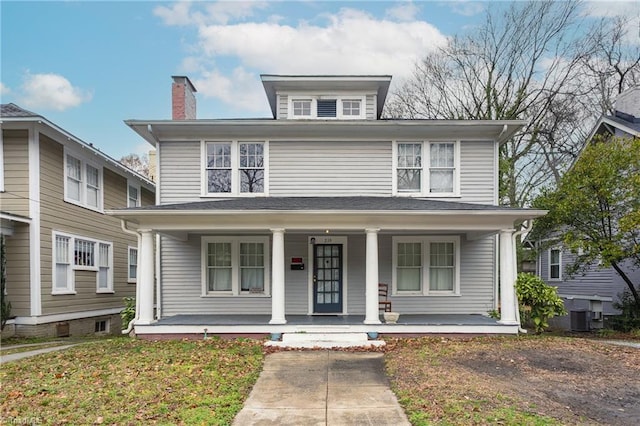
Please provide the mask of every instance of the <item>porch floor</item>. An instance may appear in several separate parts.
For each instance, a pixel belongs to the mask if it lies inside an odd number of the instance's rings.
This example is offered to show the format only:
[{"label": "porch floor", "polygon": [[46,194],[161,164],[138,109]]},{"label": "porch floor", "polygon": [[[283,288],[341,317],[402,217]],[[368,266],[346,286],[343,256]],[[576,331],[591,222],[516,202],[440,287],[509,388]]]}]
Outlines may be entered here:
[{"label": "porch floor", "polygon": [[[168,326],[172,325],[189,326],[251,326],[268,325],[271,318],[271,315],[178,315],[162,318],[151,326]],[[473,315],[451,314],[401,314],[396,325],[408,325],[441,326],[445,325],[462,326],[490,326],[499,325],[496,319],[477,314]],[[339,326],[362,325],[365,319],[365,315],[286,315],[287,325],[294,326]]]}]

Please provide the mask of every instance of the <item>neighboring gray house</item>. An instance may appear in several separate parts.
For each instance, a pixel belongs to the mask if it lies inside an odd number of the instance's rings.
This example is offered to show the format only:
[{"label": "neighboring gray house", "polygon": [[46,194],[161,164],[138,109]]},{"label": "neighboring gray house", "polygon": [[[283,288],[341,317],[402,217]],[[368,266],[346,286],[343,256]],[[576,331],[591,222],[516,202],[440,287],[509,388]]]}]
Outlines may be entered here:
[{"label": "neighboring gray house", "polygon": [[7,299],[11,302],[14,319],[10,320],[2,336],[14,334],[21,336],[59,336],[109,332],[120,333],[120,313],[123,308],[123,297],[136,295],[137,238],[122,231],[120,221],[103,213],[108,209],[154,204],[155,186],[152,182],[117,162],[90,144],[86,143],[39,115],[25,110],[14,104],[2,104],[0,108],[0,215],[1,234],[5,237],[7,257]]},{"label": "neighboring gray house", "polygon": [[[141,236],[139,291],[140,297],[135,326],[137,336],[224,334],[259,334],[299,332],[458,333],[518,333],[513,283],[515,279],[514,229],[523,221],[543,215],[544,211],[498,207],[498,147],[522,127],[524,121],[412,120],[380,119],[391,76],[310,76],[262,75],[262,80],[273,117],[260,119],[195,119],[195,89],[187,77],[173,77],[173,120],[130,120],[125,123],[157,149],[157,206],[109,211]],[[393,310],[401,315],[397,325],[380,322],[378,283],[388,283]],[[486,312],[502,306],[502,321],[491,320]],[[498,297],[498,281],[504,283]],[[154,235],[161,235],[156,248]]]},{"label": "neighboring gray house", "polygon": [[[559,244],[547,248],[548,241],[538,242],[538,247],[545,247],[538,252],[537,273],[548,284],[558,287],[558,293],[564,300],[569,315],[554,319],[554,325],[564,328],[583,331],[593,328],[603,328],[605,316],[618,314],[620,312],[613,308],[612,303],[618,300],[618,294],[629,288],[613,268],[601,268],[597,265],[592,265],[584,275],[579,274],[570,278],[566,276],[565,269],[575,261],[576,255]],[[597,135],[623,137],[640,137],[640,85],[619,95],[615,102],[615,111],[614,115],[601,117],[588,140]],[[635,268],[629,263],[624,266],[634,283],[640,283],[640,269]]]}]

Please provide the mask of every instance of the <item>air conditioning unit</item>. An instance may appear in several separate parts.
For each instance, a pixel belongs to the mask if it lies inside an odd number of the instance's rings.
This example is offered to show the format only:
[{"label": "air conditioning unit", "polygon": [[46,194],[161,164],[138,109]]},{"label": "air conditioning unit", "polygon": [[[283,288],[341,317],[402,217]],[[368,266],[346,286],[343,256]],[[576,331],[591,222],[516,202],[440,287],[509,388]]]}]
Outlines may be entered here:
[{"label": "air conditioning unit", "polygon": [[571,331],[582,332],[586,332],[590,329],[588,321],[589,315],[589,311],[583,310],[577,310],[575,311],[571,311],[570,314]]},{"label": "air conditioning unit", "polygon": [[598,321],[602,320],[602,311],[594,311],[593,310],[591,319],[594,321]]}]

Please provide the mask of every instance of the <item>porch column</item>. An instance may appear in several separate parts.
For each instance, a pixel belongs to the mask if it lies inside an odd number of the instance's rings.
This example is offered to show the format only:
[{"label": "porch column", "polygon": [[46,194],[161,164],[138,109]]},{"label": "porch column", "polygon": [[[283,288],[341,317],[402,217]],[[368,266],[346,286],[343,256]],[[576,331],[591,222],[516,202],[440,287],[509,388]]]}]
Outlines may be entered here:
[{"label": "porch column", "polygon": [[272,279],[271,286],[272,308],[272,317],[269,324],[286,324],[285,311],[285,265],[284,242],[284,229],[278,229],[271,229],[273,234],[272,253]]},{"label": "porch column", "polygon": [[154,320],[154,236],[152,230],[142,228],[139,232],[141,236],[140,246],[140,250],[138,258],[138,273],[137,282],[139,298],[139,310],[138,317],[136,324],[146,325],[151,324]]},{"label": "porch column", "polygon": [[515,247],[513,243],[513,229],[502,229],[500,233],[500,298],[501,318],[499,323],[503,324],[512,325],[518,324],[516,317],[515,279],[514,281],[515,272],[514,253]]},{"label": "porch column", "polygon": [[379,313],[379,309],[378,286],[379,282],[378,265],[378,235],[379,229],[366,229],[366,265],[365,286],[366,284],[365,298],[366,314],[364,324],[380,324]]}]

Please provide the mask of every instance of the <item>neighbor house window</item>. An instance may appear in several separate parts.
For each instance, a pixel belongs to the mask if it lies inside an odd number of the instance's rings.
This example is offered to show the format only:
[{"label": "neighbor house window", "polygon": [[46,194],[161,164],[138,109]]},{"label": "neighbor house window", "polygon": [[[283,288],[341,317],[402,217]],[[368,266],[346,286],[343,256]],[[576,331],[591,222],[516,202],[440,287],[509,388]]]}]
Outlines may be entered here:
[{"label": "neighbor house window", "polygon": [[53,265],[52,294],[75,294],[75,271],[87,271],[96,273],[96,292],[113,292],[113,242],[100,241],[72,235],[53,232],[53,248],[52,259],[54,259]]},{"label": "neighbor house window", "polygon": [[393,237],[393,292],[397,295],[459,295],[459,237],[437,236],[424,236],[422,237]]},{"label": "neighbor house window", "polygon": [[137,280],[138,253],[138,249],[133,247],[128,247],[128,283],[135,283]]},{"label": "neighbor house window", "polygon": [[394,163],[395,171],[394,190],[398,194],[429,196],[456,196],[459,192],[459,166],[458,142],[419,142],[396,142],[395,147]]},{"label": "neighbor house window", "polygon": [[95,210],[101,210],[103,200],[102,177],[102,169],[70,154],[65,154],[65,201]]},{"label": "neighbor house window", "polygon": [[264,194],[266,173],[265,166],[266,142],[230,141],[228,142],[206,142],[204,150],[206,159],[205,170],[206,187],[204,189],[204,194]]},{"label": "neighbor house window", "polygon": [[269,287],[269,254],[268,237],[244,237],[240,238],[210,237],[203,237],[202,244],[203,295],[268,295]]},{"label": "neighbor house window", "polygon": [[128,195],[127,193],[128,199],[127,206],[130,207],[137,207],[141,206],[141,199],[140,186],[131,184],[128,184]]},{"label": "neighbor house window", "polygon": [[561,253],[560,249],[549,249],[549,279],[554,280],[561,280]]}]

